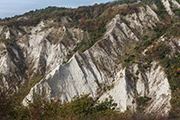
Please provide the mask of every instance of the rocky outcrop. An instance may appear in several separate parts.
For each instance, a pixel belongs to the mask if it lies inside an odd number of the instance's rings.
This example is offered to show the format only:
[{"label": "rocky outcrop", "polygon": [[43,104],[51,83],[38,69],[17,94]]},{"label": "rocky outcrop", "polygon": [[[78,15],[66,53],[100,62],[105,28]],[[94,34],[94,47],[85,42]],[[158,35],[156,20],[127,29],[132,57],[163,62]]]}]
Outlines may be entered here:
[{"label": "rocky outcrop", "polygon": [[88,39],[88,33],[76,28],[66,28],[65,26],[59,27],[55,27],[45,28],[49,26],[47,24],[46,26],[44,22],[41,22],[37,27],[31,28],[28,35],[23,36],[23,37],[18,40],[18,44],[23,50],[24,56],[26,56],[26,61],[29,67],[29,73],[37,73],[39,74],[48,73],[52,70],[58,65],[63,63],[63,62],[67,61],[67,56],[69,53],[71,51],[76,47],[77,43],[81,42],[83,40]]},{"label": "rocky outcrop", "polygon": [[135,111],[136,111],[137,105],[136,101],[138,97],[143,96],[141,97],[146,96],[150,98],[151,98],[148,105],[147,105],[145,110],[144,111],[145,113],[149,113],[161,115],[167,115],[169,110],[171,109],[170,101],[171,97],[171,92],[167,77],[163,70],[163,68],[156,63],[154,61],[153,65],[150,70],[147,70],[143,71],[139,69],[137,64],[134,64],[130,66],[119,71],[120,72],[116,75],[113,89],[110,90],[101,96],[101,100],[105,99],[107,96],[111,95],[115,101],[122,112],[126,111],[128,107],[129,108]]},{"label": "rocky outcrop", "polygon": [[[68,58],[67,57],[70,51],[71,51],[75,48],[77,44],[83,40],[87,40],[88,38],[88,33],[83,31],[83,30],[76,28],[67,28],[64,26],[55,26],[51,27],[52,21],[42,21],[35,27],[22,27],[21,26],[21,31],[16,29],[14,28],[10,28],[1,26],[0,33],[2,39],[1,46],[1,58],[0,56],[1,65],[0,70],[2,75],[5,76],[6,80],[8,84],[8,86],[13,86],[17,92],[20,85],[21,84],[23,84],[26,80],[27,79],[33,79],[37,76],[46,74],[53,70],[56,67],[64,62],[66,62]],[[15,36],[17,36],[18,40],[13,40],[15,41],[10,40]],[[24,31],[26,34],[23,35],[22,31]],[[13,79],[12,83],[9,79]]]},{"label": "rocky outcrop", "polygon": [[[82,94],[86,94],[90,93],[91,96],[98,98],[102,101],[107,97],[111,95],[117,104],[120,111],[124,112],[129,108],[134,112],[138,106],[137,101],[138,97],[147,97],[151,98],[143,112],[147,114],[167,115],[171,108],[170,102],[171,96],[171,92],[167,77],[162,68],[157,61],[152,61],[152,67],[148,69],[141,67],[142,62],[138,63],[134,62],[128,65],[124,65],[122,61],[124,61],[125,55],[133,51],[135,46],[140,43],[145,36],[153,37],[155,34],[153,30],[158,24],[165,24],[151,8],[147,5],[140,5],[139,1],[136,6],[136,10],[125,15],[118,14],[110,21],[106,25],[106,31],[99,41],[98,41],[90,48],[83,52],[78,52],[74,53],[73,49],[82,41],[88,41],[89,37],[89,33],[81,29],[74,27],[67,27],[62,24],[68,24],[68,21],[66,17],[61,18],[61,24],[52,20],[46,20],[42,21],[36,26],[21,26],[18,28],[0,26],[0,35],[3,39],[0,43],[0,71],[2,78],[2,83],[0,87],[6,86],[8,88],[12,80],[17,92],[19,87],[19,86],[32,79],[40,75],[44,76],[42,80],[32,87],[28,95],[24,98],[23,103],[25,106],[29,105],[27,101],[33,101],[33,98],[38,94],[49,99],[59,99],[62,101],[71,101],[75,95],[79,96]],[[178,9],[180,5],[174,0],[162,0],[162,2],[169,15],[174,16],[174,14],[171,9],[171,6],[175,6]],[[171,47],[172,51],[179,51],[180,45],[178,36],[167,43]],[[163,36],[156,42],[163,41],[170,38]],[[12,45],[10,39],[15,38]],[[74,54],[70,59],[67,57],[70,57],[72,53]],[[67,18],[71,21],[73,19]]]},{"label": "rocky outcrop", "polygon": [[[26,101],[27,99],[33,102],[33,96],[36,94],[41,94],[49,99],[53,99],[58,97],[61,101],[71,101],[74,96],[77,95],[86,94],[90,93],[92,97],[100,97],[100,100],[104,100],[108,95],[111,95],[115,101],[122,112],[124,112],[129,107],[135,111],[137,106],[136,99],[141,96],[147,96],[151,98],[148,106],[144,112],[147,113],[153,113],[158,111],[160,115],[166,115],[171,108],[170,104],[171,94],[169,85],[168,80],[164,72],[162,67],[157,65],[157,63],[153,62],[153,67],[149,70],[139,71],[136,63],[132,65],[124,68],[119,60],[122,58],[128,48],[129,47],[133,47],[133,45],[137,44],[140,40],[138,35],[146,34],[148,30],[148,27],[152,28],[157,22],[161,22],[157,16],[150,7],[146,6],[142,7],[138,7],[139,11],[140,12],[125,16],[117,15],[112,20],[106,27],[107,30],[103,38],[99,41],[92,47],[84,52],[85,53],[77,52],[65,65],[59,65],[48,74],[38,83],[31,89],[29,94],[26,97],[23,102],[24,105],[28,105]],[[132,79],[135,75],[136,80]],[[136,75],[137,70],[140,72]],[[133,31],[141,31],[139,33]],[[151,22],[148,22],[150,18]]]}]

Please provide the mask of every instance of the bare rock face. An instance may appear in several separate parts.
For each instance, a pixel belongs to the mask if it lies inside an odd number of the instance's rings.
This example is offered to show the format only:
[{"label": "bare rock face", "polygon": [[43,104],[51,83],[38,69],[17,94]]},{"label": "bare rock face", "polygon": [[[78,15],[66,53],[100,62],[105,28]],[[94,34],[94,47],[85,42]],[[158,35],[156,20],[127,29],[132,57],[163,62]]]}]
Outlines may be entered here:
[{"label": "bare rock face", "polygon": [[[17,92],[19,87],[24,83],[26,79],[31,79],[36,78],[36,76],[42,75],[46,74],[50,72],[56,67],[62,63],[67,61],[67,56],[69,53],[71,51],[76,47],[77,43],[82,42],[80,41],[88,39],[88,33],[83,31],[83,30],[76,28],[67,28],[64,26],[61,27],[57,26],[51,27],[52,21],[41,21],[37,26],[33,27],[24,27],[20,28],[22,29],[28,34],[24,34],[20,31],[16,29],[2,26],[0,28],[0,37],[6,39],[4,42],[1,42],[1,55],[0,59],[1,63],[0,72],[5,78],[6,83],[7,83],[6,87],[11,86],[15,88],[15,92]],[[14,40],[13,42],[7,39],[12,39],[13,36],[18,36],[18,40]],[[9,80],[9,79],[13,80],[13,82]],[[1,87],[2,87],[6,85],[1,85]]]},{"label": "bare rock face", "polygon": [[[23,105],[27,106],[29,101],[33,101],[33,98],[38,94],[49,99],[60,99],[62,102],[67,101],[71,101],[75,95],[79,96],[82,94],[86,94],[90,93],[91,97],[98,98],[102,101],[110,95],[118,105],[119,110],[123,112],[129,108],[134,112],[138,106],[137,98],[142,97],[149,97],[150,99],[146,107],[143,112],[147,114],[154,114],[167,116],[171,108],[170,102],[171,96],[171,91],[167,76],[162,68],[157,61],[152,61],[152,67],[148,69],[140,68],[142,63],[137,63],[135,62],[127,66],[123,64],[124,57],[129,51],[133,51],[135,46],[142,41],[143,36],[147,35],[151,36],[155,35],[152,29],[158,24],[164,24],[155,12],[147,5],[138,6],[136,11],[126,15],[117,14],[111,21],[106,24],[106,31],[99,41],[95,43],[92,47],[83,52],[76,52],[70,59],[67,57],[72,55],[73,49],[77,47],[78,43],[89,40],[89,33],[81,29],[73,27],[65,27],[65,26],[50,20],[42,21],[36,26],[20,26],[21,30],[18,30],[14,28],[0,26],[0,36],[8,41],[0,42],[0,71],[2,79],[2,84],[0,87],[9,87],[11,82],[10,80],[14,80],[13,83],[17,91],[20,85],[24,85],[26,79],[30,80],[40,75],[45,76],[36,85],[32,87],[28,95],[23,99]],[[173,6],[180,9],[180,6],[178,2],[174,0],[162,0],[162,2],[169,15],[173,17],[174,14],[171,8]],[[174,51],[176,50],[180,53],[179,49],[180,45],[179,38],[177,37],[168,42],[168,46]],[[61,22],[66,25],[68,22],[66,17],[62,17]],[[7,39],[13,37],[11,36],[17,36],[13,44]],[[163,36],[156,42],[165,41],[169,37]]]},{"label": "bare rock face", "polygon": [[[77,95],[86,94],[90,93],[92,97],[99,97],[102,102],[107,96],[111,95],[117,104],[121,112],[127,111],[128,106],[131,110],[136,111],[137,105],[136,98],[143,96],[147,96],[151,98],[148,105],[144,111],[146,113],[154,113],[158,111],[158,115],[167,115],[171,107],[170,105],[171,93],[167,77],[163,70],[164,69],[155,62],[153,62],[153,66],[150,70],[146,70],[140,71],[137,64],[132,65],[124,68],[121,63],[118,59],[119,59],[126,53],[124,53],[127,47],[133,47],[133,43],[138,43],[140,40],[138,36],[140,34],[146,34],[148,30],[148,27],[152,28],[157,22],[161,22],[157,16],[149,6],[139,7],[139,11],[140,12],[125,16],[116,15],[112,20],[106,27],[107,31],[101,40],[97,42],[94,46],[84,52],[85,53],[78,52],[65,64],[59,65],[48,74],[38,83],[32,88],[31,88],[30,92],[23,101],[24,106],[28,105],[26,101],[27,99],[33,102],[33,96],[36,94],[41,94],[49,99],[53,99],[58,97],[62,101],[71,101],[74,96]],[[141,31],[138,33],[133,31]],[[138,70],[138,74],[136,73]]]},{"label": "bare rock face", "polygon": [[180,8],[180,4],[175,0],[161,0],[161,1],[169,15],[172,17],[175,15],[173,11],[172,12],[172,8]]},{"label": "bare rock face", "polygon": [[30,74],[32,73],[36,73],[41,74],[42,72],[47,73],[54,69],[57,65],[61,64],[67,60],[67,54],[75,48],[77,43],[82,41],[84,39],[88,39],[88,34],[82,30],[75,28],[69,28],[69,29],[64,26],[55,28],[56,27],[46,28],[48,26],[43,22],[41,22],[37,27],[31,28],[28,35],[26,35],[19,39],[18,42],[19,46],[23,49],[24,56],[26,56],[26,60],[27,64],[31,67],[29,67]]},{"label": "bare rock face", "polygon": [[157,114],[158,112],[158,115],[167,115],[169,110],[171,109],[170,101],[171,97],[171,92],[167,77],[163,70],[163,68],[156,63],[154,61],[153,65],[150,70],[144,71],[142,71],[139,69],[137,64],[133,64],[133,65],[123,69],[119,71],[120,72],[116,75],[113,89],[112,89],[101,96],[101,100],[105,99],[107,95],[108,96],[111,95],[115,101],[122,112],[126,111],[128,107],[135,111],[137,107],[136,98],[142,96],[140,97],[146,96],[150,98],[152,98],[151,99],[144,112],[149,113]]}]

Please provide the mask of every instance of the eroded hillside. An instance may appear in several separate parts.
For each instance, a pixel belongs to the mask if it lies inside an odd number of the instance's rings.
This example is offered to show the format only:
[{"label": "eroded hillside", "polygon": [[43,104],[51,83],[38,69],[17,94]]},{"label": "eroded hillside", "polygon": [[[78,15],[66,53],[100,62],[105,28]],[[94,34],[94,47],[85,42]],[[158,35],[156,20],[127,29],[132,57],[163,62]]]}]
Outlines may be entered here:
[{"label": "eroded hillside", "polygon": [[[85,7],[81,7],[74,9],[56,10],[47,14],[49,18],[42,16],[35,19],[31,23],[25,25],[27,19],[31,19],[31,15],[25,15],[13,18],[8,21],[7,20],[1,21],[0,31],[1,41],[0,69],[2,81],[0,87],[13,87],[14,92],[20,93],[24,90],[23,95],[24,99],[22,104],[27,105],[27,99],[33,102],[33,97],[38,94],[49,99],[53,99],[57,98],[61,101],[71,101],[75,95],[79,96],[82,94],[89,94],[93,97],[102,101],[110,95],[118,105],[119,110],[123,112],[129,109],[135,112],[139,111],[146,114],[152,114],[156,116],[169,116],[169,111],[172,117],[178,117],[179,107],[176,106],[179,104],[178,97],[179,89],[180,65],[179,67],[180,42],[178,30],[179,30],[179,15],[180,9],[179,1],[171,0],[147,1],[143,0],[139,2],[124,4],[121,2],[116,2]],[[140,102],[145,100],[146,104]]]}]

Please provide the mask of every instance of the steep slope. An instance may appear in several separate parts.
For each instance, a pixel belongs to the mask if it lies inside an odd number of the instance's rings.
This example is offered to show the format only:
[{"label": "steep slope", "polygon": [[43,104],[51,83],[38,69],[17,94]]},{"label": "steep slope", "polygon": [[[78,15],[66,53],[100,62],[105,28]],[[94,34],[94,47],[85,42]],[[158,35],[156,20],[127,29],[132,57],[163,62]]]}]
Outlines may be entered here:
[{"label": "steep slope", "polygon": [[[62,101],[71,101],[75,95],[88,94],[102,101],[110,94],[118,105],[120,111],[124,112],[129,109],[133,111],[139,111],[146,114],[153,114],[157,116],[168,116],[169,112],[174,105],[170,104],[170,100],[174,100],[174,87],[177,87],[172,79],[178,79],[179,72],[178,65],[172,66],[163,59],[171,61],[174,56],[179,60],[180,47],[179,36],[178,32],[173,32],[179,30],[178,16],[179,4],[176,0],[149,1],[143,0],[141,2],[126,4],[119,4],[119,2],[109,3],[102,5],[96,5],[89,7],[80,7],[74,10],[67,10],[57,13],[48,14],[51,16],[55,15],[57,18],[44,19],[39,22],[34,19],[30,25],[24,25],[27,16],[22,16],[15,21],[14,18],[8,22],[8,21],[1,22],[0,31],[1,40],[0,45],[1,52],[0,57],[0,71],[2,80],[0,88],[13,86],[15,92],[24,87],[28,88],[32,87],[28,95],[24,98],[23,103],[26,107],[28,104],[27,100],[33,101],[37,94],[50,99],[58,99]],[[174,70],[169,74],[167,68],[171,68]],[[86,9],[91,12],[82,12]],[[13,23],[17,23],[14,27]],[[107,10],[102,9],[107,7]],[[177,78],[174,78],[171,73]]]},{"label": "steep slope", "polygon": [[106,96],[107,96],[111,95],[119,106],[121,111],[123,112],[130,108],[136,111],[136,108],[141,109],[138,104],[137,99],[139,97],[149,97],[150,99],[147,106],[145,106],[144,111],[146,114],[150,114],[162,115],[166,116],[170,110],[171,108],[170,102],[171,96],[171,92],[167,77],[163,70],[163,68],[156,63],[154,62],[152,67],[151,68],[151,69],[145,71],[139,68],[137,64],[134,64],[120,71],[119,72],[116,77],[115,80],[114,84],[114,88],[104,94],[103,95],[100,99],[102,100],[106,98]]},{"label": "steep slope", "polygon": [[[67,56],[69,53],[69,51],[71,51],[76,47],[77,43],[82,41],[88,39],[88,33],[83,31],[83,30],[76,28],[71,28],[67,29],[65,26],[59,27],[53,27],[47,28],[52,22],[47,21],[46,23],[42,21],[35,27],[23,27],[24,31],[28,34],[22,35],[22,32],[18,31],[15,29],[11,28],[12,30],[16,32],[21,35],[20,36],[16,38],[19,40],[15,40],[13,42],[11,36],[16,36],[12,33],[10,34],[11,30],[8,28],[2,26],[2,29],[6,29],[1,31],[1,35],[10,40],[2,40],[2,46],[1,48],[5,51],[2,51],[1,63],[1,69],[3,76],[8,76],[7,79],[8,80],[9,77],[13,79],[14,80],[13,87],[17,81],[19,85],[20,84],[23,84],[26,80],[27,79],[32,79],[50,72],[52,70],[58,65],[63,63],[64,62],[68,59]],[[17,73],[16,78],[13,78],[14,73],[15,74]],[[9,82],[9,86],[11,86],[11,81],[8,81]],[[20,87],[17,85],[16,90]]]},{"label": "steep slope", "polygon": [[[36,27],[32,28],[32,29],[29,34],[24,36],[18,40],[18,43],[21,48],[23,48],[24,54],[25,55],[27,59],[27,64],[31,67],[30,68],[28,68],[32,70],[28,72],[32,73],[43,74],[40,72],[44,72],[48,73],[58,65],[61,64],[67,60],[66,55],[75,48],[77,43],[80,42],[85,39],[88,39],[88,33],[83,31],[83,30],[75,28],[68,28],[68,30],[65,26],[59,27],[53,27],[46,29],[47,25],[44,25],[44,22],[42,22]],[[33,65],[34,66],[31,66],[29,65]],[[36,72],[39,71],[39,73]]]},{"label": "steep slope", "polygon": [[[171,107],[170,104],[171,95],[170,88],[167,77],[160,66],[156,68],[155,67],[157,63],[154,63],[153,67],[148,71],[142,69],[137,76],[137,80],[133,79],[138,69],[137,64],[136,64],[123,68],[122,64],[119,60],[123,57],[128,47],[128,46],[133,48],[140,41],[137,35],[143,35],[151,31],[147,28],[152,28],[160,21],[155,12],[148,6],[142,6],[138,8],[138,12],[133,13],[125,16],[117,15],[106,27],[106,32],[103,38],[98,42],[91,48],[83,53],[77,52],[70,60],[67,64],[59,66],[55,69],[42,80],[32,88],[30,92],[24,100],[23,104],[27,106],[26,99],[32,100],[33,95],[38,94],[44,93],[47,98],[52,99],[60,95],[62,101],[71,101],[74,96],[77,95],[86,94],[90,93],[93,97],[100,97],[100,100],[104,100],[108,95],[111,95],[120,108],[121,111],[126,111],[128,106],[135,111],[137,104],[137,98],[141,96],[147,96],[151,98],[149,106],[143,112],[150,113],[154,113],[158,111],[160,115],[167,115]],[[140,31],[136,33],[132,31]]]}]

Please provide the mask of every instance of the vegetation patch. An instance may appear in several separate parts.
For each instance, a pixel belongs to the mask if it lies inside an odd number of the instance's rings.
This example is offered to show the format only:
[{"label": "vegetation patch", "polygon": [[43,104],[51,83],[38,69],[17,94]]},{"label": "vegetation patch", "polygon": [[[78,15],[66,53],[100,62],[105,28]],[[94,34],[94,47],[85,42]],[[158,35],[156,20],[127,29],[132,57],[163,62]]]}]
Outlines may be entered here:
[{"label": "vegetation patch", "polygon": [[147,106],[148,105],[148,101],[152,100],[151,99],[150,97],[145,96],[143,97],[139,97],[136,99],[137,103],[137,109],[139,112],[143,112]]}]

